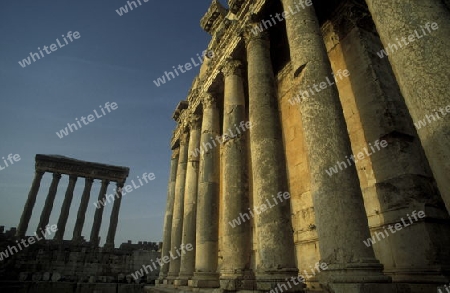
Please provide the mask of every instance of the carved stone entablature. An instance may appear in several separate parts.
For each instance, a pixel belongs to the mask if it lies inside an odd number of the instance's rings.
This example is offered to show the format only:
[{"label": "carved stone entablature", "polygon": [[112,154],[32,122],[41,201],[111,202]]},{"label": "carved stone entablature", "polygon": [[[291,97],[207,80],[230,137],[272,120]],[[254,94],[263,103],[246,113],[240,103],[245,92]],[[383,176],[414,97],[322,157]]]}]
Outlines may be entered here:
[{"label": "carved stone entablature", "polygon": [[225,18],[228,12],[227,9],[222,6],[217,0],[213,0],[212,3],[207,12],[201,20],[200,23],[201,26],[204,30],[212,35],[216,32],[215,31],[219,26]]},{"label": "carved stone entablature", "polygon": [[180,138],[182,133],[186,131],[187,127],[187,115],[190,113],[188,112],[187,108],[182,110],[180,115],[177,118],[178,125],[173,134],[173,136],[171,142],[172,149],[178,145]]},{"label": "carved stone entablature", "polygon": [[116,166],[91,162],[84,161],[57,155],[49,155],[37,154],[35,159],[36,161],[36,170],[38,171],[64,174],[87,178],[102,179],[118,182],[124,182],[129,174],[129,168],[127,167]]},{"label": "carved stone entablature", "polygon": [[230,10],[232,13],[237,14],[241,8],[245,1],[246,0],[229,0],[228,3]]},{"label": "carved stone entablature", "polygon": [[377,34],[371,15],[367,7],[354,0],[349,0],[340,4],[332,14],[329,21],[325,22],[322,26],[321,29],[324,36],[330,36],[325,41],[328,49],[334,47],[340,40],[344,38],[356,27]]},{"label": "carved stone entablature", "polygon": [[178,122],[179,120],[179,118],[184,110],[188,108],[189,104],[188,102],[183,100],[184,101],[180,101],[176,108],[172,117],[174,120]]},{"label": "carved stone entablature", "polygon": [[200,103],[199,99],[200,89],[201,87],[199,83],[199,79],[197,76],[196,80],[195,85],[196,86],[191,89],[188,97],[189,105],[188,110],[192,113],[199,113],[199,107]]}]

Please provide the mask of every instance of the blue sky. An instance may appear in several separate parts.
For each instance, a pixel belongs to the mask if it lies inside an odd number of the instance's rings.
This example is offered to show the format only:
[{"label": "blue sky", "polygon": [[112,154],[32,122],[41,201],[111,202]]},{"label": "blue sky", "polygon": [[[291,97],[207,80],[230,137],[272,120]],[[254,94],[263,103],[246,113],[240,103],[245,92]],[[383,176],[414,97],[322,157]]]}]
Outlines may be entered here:
[{"label": "blue sky", "polygon": [[[95,1],[3,0],[0,5],[0,97],[2,104],[0,119],[0,158],[19,153],[21,160],[0,171],[0,224],[6,227],[17,226],[34,176],[34,158],[36,154],[57,154],[83,160],[130,167],[129,182],[146,172],[154,172],[156,179],[123,197],[115,246],[129,239],[135,241],[161,241],[170,161],[170,139],[175,125],[172,115],[177,103],[185,98],[199,67],[187,72],[159,87],[152,82],[179,64],[184,64],[206,49],[210,37],[198,24],[212,2],[208,0],[184,1],[149,1],[121,16],[115,11],[128,3],[122,0]],[[83,116],[87,116],[107,102],[117,102],[117,109],[62,138],[55,133]],[[62,34],[78,31],[81,37],[60,48],[23,68],[18,63],[40,48],[56,43],[57,37],[63,45]],[[52,177],[47,172],[42,182],[27,234],[31,234],[36,229]],[[73,229],[85,179],[79,179],[75,191],[64,239],[71,239]],[[67,176],[62,176],[49,225],[57,223],[68,180]],[[92,203],[98,196],[100,183],[95,181],[82,235],[89,239],[95,207]],[[100,236],[105,241],[112,204],[105,208]],[[114,185],[110,185],[108,192],[112,192]],[[6,167],[1,159],[0,166]]]}]

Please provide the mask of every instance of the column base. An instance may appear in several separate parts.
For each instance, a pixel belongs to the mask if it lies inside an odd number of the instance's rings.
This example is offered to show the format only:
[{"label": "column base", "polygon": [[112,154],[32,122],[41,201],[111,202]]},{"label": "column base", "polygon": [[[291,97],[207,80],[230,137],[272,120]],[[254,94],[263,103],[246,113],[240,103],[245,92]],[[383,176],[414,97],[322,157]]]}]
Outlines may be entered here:
[{"label": "column base", "polygon": [[441,266],[430,266],[426,268],[417,268],[413,269],[409,268],[397,268],[391,271],[389,270],[384,270],[384,274],[391,277],[393,282],[398,283],[410,283],[435,284],[442,283],[446,284],[450,283],[450,277],[449,275],[450,271],[450,267],[446,265],[445,266],[439,265]]},{"label": "column base", "polygon": [[221,289],[226,290],[232,291],[243,290],[255,290],[256,286],[255,279],[254,275],[252,271],[235,271],[231,272],[223,270],[221,273],[219,281]]},{"label": "column base", "polygon": [[188,286],[188,283],[189,279],[177,279],[173,281],[173,285],[176,286]]},{"label": "column base", "polygon": [[219,277],[219,273],[213,273],[195,272],[193,277],[188,283],[189,286],[195,288],[216,288],[220,287]]},{"label": "column base", "polygon": [[187,286],[190,279],[192,279],[193,275],[191,272],[191,274],[187,273],[180,272],[180,273],[176,279],[175,281],[174,279],[174,285],[177,286]]},{"label": "column base", "polygon": [[[298,269],[294,268],[287,268],[274,271],[256,271],[256,290],[269,291],[277,287],[283,292],[297,292],[302,291],[305,286],[303,283],[294,284],[296,283],[290,281],[291,277],[297,278],[298,274]],[[279,288],[282,287],[283,289]]]},{"label": "column base", "polygon": [[383,274],[383,265],[374,259],[370,259],[366,261],[358,263],[334,264],[328,264],[328,269],[321,271],[318,275],[319,280],[321,284],[338,283],[392,283],[392,278]]},{"label": "column base", "polygon": [[164,280],[164,284],[167,285],[174,285],[174,281],[178,279],[178,274],[172,274],[169,272],[168,276]]}]

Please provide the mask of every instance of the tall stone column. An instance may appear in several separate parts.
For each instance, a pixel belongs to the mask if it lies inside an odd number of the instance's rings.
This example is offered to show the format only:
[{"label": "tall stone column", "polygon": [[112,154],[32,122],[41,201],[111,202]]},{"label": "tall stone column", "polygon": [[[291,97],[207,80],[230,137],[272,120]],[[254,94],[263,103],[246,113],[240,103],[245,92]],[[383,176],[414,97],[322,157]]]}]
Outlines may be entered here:
[{"label": "tall stone column", "polygon": [[122,193],[121,191],[124,185],[124,182],[117,182],[116,185],[116,193],[117,195],[114,201],[113,206],[110,217],[110,223],[106,240],[105,247],[112,248],[114,248],[114,241],[117,229],[118,221],[119,214],[122,197]]},{"label": "tall stone column", "polygon": [[[183,133],[180,138],[180,153],[177,171],[177,176],[175,188],[175,197],[173,215],[171,234],[171,245],[170,254],[171,258],[167,280],[169,284],[173,284],[173,280],[177,279],[180,269],[181,258],[177,251],[180,251],[180,247],[182,239],[183,220],[184,210],[184,195],[186,179],[186,173],[188,157],[188,144],[189,137],[188,133]],[[185,124],[179,127],[185,127]]]},{"label": "tall stone column", "polygon": [[196,222],[197,202],[198,181],[199,163],[199,157],[196,151],[200,147],[201,125],[201,117],[196,114],[191,114],[189,117],[190,137],[188,151],[188,162],[187,167],[184,200],[184,207],[183,228],[182,239],[181,243],[185,245],[191,244],[194,249],[181,255],[180,271],[178,279],[175,281],[175,285],[179,285],[184,286],[188,285],[188,280],[192,278],[195,267]]},{"label": "tall stone column", "polygon": [[[386,282],[390,279],[382,274],[382,266],[375,258],[373,249],[365,246],[362,241],[370,237],[369,233],[368,224],[358,177],[353,164],[331,177],[324,171],[352,154],[346,125],[336,86],[332,85],[316,93],[313,97],[301,101],[300,107],[305,140],[309,156],[311,180],[311,192],[313,199],[322,261],[328,264],[328,269],[321,274],[320,281],[331,286],[335,283],[373,283]],[[308,6],[286,19],[287,32],[294,78],[293,94],[318,82],[332,77],[331,67],[320,31],[319,24],[313,6]],[[296,5],[295,0],[282,0],[284,9]],[[346,288],[347,292],[357,292],[350,289]]]},{"label": "tall stone column", "polygon": [[40,220],[36,234],[40,235],[44,232],[39,232],[41,231],[45,231],[46,226],[48,225],[50,216],[53,206],[56,195],[59,182],[61,178],[61,174],[57,173],[54,173],[53,176],[52,182],[45,202],[43,210],[40,217]]},{"label": "tall stone column", "polygon": [[31,188],[29,192],[27,200],[17,229],[16,236],[20,238],[24,238],[27,230],[32,213],[36,200],[42,178],[45,172],[41,171],[36,171]]},{"label": "tall stone column", "polygon": [[77,215],[77,217],[73,233],[73,241],[77,242],[81,241],[82,237],[81,237],[84,224],[85,218],[86,213],[90,197],[90,193],[92,186],[93,182],[93,178],[85,178],[85,185],[80,204]]},{"label": "tall stone column", "polygon": [[77,180],[77,176],[73,175],[69,175],[69,182],[61,210],[60,216],[57,225],[58,229],[56,232],[54,239],[62,242],[64,235],[68,218],[71,204],[72,202],[75,185]]},{"label": "tall stone column", "polygon": [[[251,218],[249,210],[248,173],[246,135],[246,122],[245,97],[241,69],[241,62],[237,60],[229,60],[222,71],[225,78],[223,131],[224,135],[222,152],[223,170],[221,174],[223,186],[223,219],[221,227],[223,248],[222,256],[224,260],[220,272],[220,287],[225,290],[234,290],[253,289],[253,285],[243,280],[253,279],[250,270],[251,244]],[[234,220],[246,214],[247,218],[243,217],[241,225],[231,226]]]},{"label": "tall stone column", "polygon": [[421,126],[417,131],[438,186],[448,211],[450,211],[450,103],[448,96],[450,89],[448,74],[450,70],[450,65],[448,61],[450,57],[450,12],[443,1],[412,1],[366,0],[382,42],[389,54],[389,60],[410,113],[415,123],[425,121],[425,126]]},{"label": "tall stone column", "polygon": [[[99,244],[99,234],[102,221],[102,217],[104,209],[103,205],[99,204],[99,205],[95,212],[93,226],[91,231],[90,240],[91,244],[94,246],[98,246]],[[101,188],[98,197],[98,201],[102,200],[106,195],[107,189],[108,186],[110,181],[109,180],[103,179],[101,184]]]},{"label": "tall stone column", "polygon": [[[172,151],[171,164],[167,198],[165,217],[164,223],[163,236],[163,243],[161,253],[161,258],[169,255],[171,242],[171,237],[172,221],[174,204],[176,179],[178,162],[179,158],[179,148]],[[166,277],[169,269],[169,263],[163,262],[160,271],[159,278],[160,282]]]},{"label": "tall stone column", "polygon": [[[257,36],[249,33],[246,39],[248,70],[249,96],[249,118],[251,123],[250,138],[253,185],[253,210],[257,241],[257,256],[256,277],[258,290],[269,290],[279,282],[284,282],[286,277],[297,276],[298,271],[295,265],[295,258],[292,227],[290,215],[290,201],[286,199],[277,199],[278,204],[275,205],[275,200],[278,194],[287,192],[287,177],[285,168],[282,138],[275,81],[270,54],[270,42],[267,34],[263,33]],[[267,206],[267,202],[272,203],[273,207]]]},{"label": "tall stone column", "polygon": [[218,231],[219,219],[220,157],[220,145],[215,146],[213,140],[220,134],[220,124],[216,98],[209,94],[205,94],[202,100],[203,108],[203,115],[201,135],[201,145],[204,151],[200,153],[200,160],[197,205],[196,236],[195,272],[192,280],[189,285],[196,288],[204,287],[208,288],[219,287],[219,274],[217,273],[218,257]]}]

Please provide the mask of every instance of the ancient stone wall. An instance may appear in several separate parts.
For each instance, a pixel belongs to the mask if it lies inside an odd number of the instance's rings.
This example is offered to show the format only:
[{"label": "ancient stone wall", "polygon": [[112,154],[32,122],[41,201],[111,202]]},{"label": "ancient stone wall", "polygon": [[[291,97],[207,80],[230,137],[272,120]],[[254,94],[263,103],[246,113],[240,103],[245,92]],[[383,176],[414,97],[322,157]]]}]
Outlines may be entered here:
[{"label": "ancient stone wall", "polygon": [[[450,281],[447,263],[450,259],[447,247],[450,240],[448,205],[448,163],[449,119],[441,119],[430,128],[416,130],[415,123],[436,108],[446,106],[444,94],[437,95],[428,81],[441,90],[450,86],[441,75],[447,67],[448,49],[442,48],[443,34],[449,30],[449,10],[441,2],[428,8],[413,6],[416,13],[410,14],[406,4],[357,0],[335,1],[229,1],[228,11],[215,0],[201,21],[201,26],[213,36],[208,47],[215,55],[205,62],[186,99],[176,109],[174,117],[178,124],[172,139],[174,156],[172,184],[184,189],[169,188],[167,214],[172,216],[172,226],[164,226],[165,247],[179,247],[185,238],[196,245],[191,255],[181,258],[182,270],[177,261],[170,262],[161,272],[158,287],[219,288],[226,290],[271,290],[292,277],[302,276],[308,288],[330,292],[363,292],[367,289],[383,292],[407,290],[414,292],[435,292],[437,287]],[[430,42],[415,40],[413,47],[417,49],[412,60],[406,55],[412,51],[392,52],[389,57],[380,55],[397,38],[408,37],[421,23],[435,32],[426,36]],[[443,50],[424,61],[430,43]],[[202,123],[193,127],[189,122],[193,115],[202,117]],[[426,79],[412,84],[408,78],[416,73]],[[427,113],[418,105],[419,92],[424,96]],[[199,168],[194,170],[189,165],[195,152]],[[196,223],[192,219],[192,201],[196,198]],[[439,64],[440,72],[431,77],[432,64]],[[322,263],[327,263],[327,269],[316,269]],[[301,291],[301,287],[290,287],[288,291]],[[398,20],[408,23],[408,31]],[[198,126],[201,130],[201,140],[197,137]],[[438,31],[432,20],[440,22]],[[396,18],[391,24],[386,15]],[[194,185],[198,174],[198,190]],[[431,143],[439,147],[434,152]]]}]

